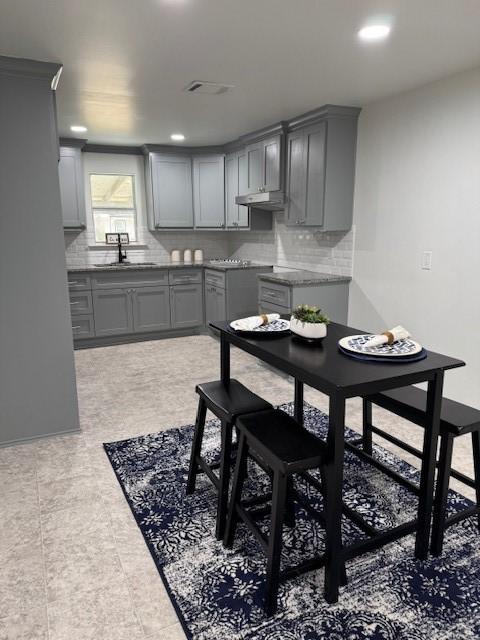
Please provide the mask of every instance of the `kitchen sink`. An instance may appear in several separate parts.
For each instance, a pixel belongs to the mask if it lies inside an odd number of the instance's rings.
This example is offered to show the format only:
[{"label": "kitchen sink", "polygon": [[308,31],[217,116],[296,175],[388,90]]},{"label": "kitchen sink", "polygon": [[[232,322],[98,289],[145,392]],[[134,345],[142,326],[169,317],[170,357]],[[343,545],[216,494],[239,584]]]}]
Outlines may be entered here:
[{"label": "kitchen sink", "polygon": [[157,264],[153,262],[134,262],[126,261],[121,263],[119,262],[114,262],[108,263],[98,264],[94,265],[98,267],[117,266],[121,267],[144,266],[154,266]]}]

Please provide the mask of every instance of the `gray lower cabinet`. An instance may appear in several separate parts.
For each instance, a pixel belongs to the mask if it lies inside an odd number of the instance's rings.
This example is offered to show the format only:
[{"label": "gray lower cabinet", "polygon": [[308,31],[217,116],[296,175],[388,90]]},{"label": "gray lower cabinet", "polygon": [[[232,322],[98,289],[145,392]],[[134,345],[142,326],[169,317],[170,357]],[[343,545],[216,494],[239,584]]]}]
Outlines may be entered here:
[{"label": "gray lower cabinet", "polygon": [[84,192],[84,182],[82,162],[82,148],[84,141],[78,141],[82,144],[78,146],[61,146],[58,168],[63,224],[64,229],[81,230],[86,228],[86,216]]},{"label": "gray lower cabinet", "polygon": [[74,339],[86,338],[90,338],[94,337],[95,333],[95,328],[93,315],[89,314],[90,315],[72,315],[72,331]]},{"label": "gray lower cabinet", "polygon": [[137,333],[152,331],[159,331],[169,329],[171,325],[170,309],[169,286],[159,286],[157,287],[142,287],[131,289],[130,293],[132,305],[133,319],[133,331]]},{"label": "gray lower cabinet", "polygon": [[93,291],[93,298],[96,336],[109,336],[133,333],[134,330],[132,306],[130,294],[130,290],[117,288],[119,289],[111,289],[97,290]]},{"label": "gray lower cabinet", "polygon": [[264,280],[260,275],[258,286],[258,313],[276,313],[289,315],[295,307],[301,304],[314,305],[320,307],[331,320],[343,324],[347,324],[349,285],[349,281],[325,281],[314,284],[304,285],[300,284],[291,286],[286,284],[274,283]]},{"label": "gray lower cabinet", "polygon": [[174,285],[170,287],[170,296],[171,322],[173,328],[184,328],[195,327],[203,325],[203,300],[202,285],[198,283],[192,284],[184,284]]},{"label": "gray lower cabinet", "polygon": [[206,283],[205,288],[205,323],[208,327],[208,323],[218,320],[226,320],[226,292],[224,288]]},{"label": "gray lower cabinet", "polygon": [[207,156],[199,156],[193,158],[193,195],[195,227],[200,228],[225,228],[225,170],[224,165],[225,159],[224,155],[209,155]]}]

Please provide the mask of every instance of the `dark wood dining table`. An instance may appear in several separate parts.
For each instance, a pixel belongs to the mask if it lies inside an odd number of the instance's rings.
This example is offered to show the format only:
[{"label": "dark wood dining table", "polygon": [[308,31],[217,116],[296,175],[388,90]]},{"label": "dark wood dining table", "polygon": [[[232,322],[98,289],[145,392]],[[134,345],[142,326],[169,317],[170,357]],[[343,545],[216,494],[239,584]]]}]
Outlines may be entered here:
[{"label": "dark wood dining table", "polygon": [[[230,345],[235,346],[294,378],[294,417],[303,425],[303,393],[305,384],[329,396],[329,423],[327,439],[327,456],[328,492],[325,498],[327,507],[325,516],[326,542],[325,552],[316,566],[325,566],[325,598],[330,603],[338,601],[342,562],[411,533],[416,532],[415,557],[426,560],[428,553],[434,489],[436,458],[440,425],[440,414],[445,371],[466,365],[463,361],[430,351],[425,359],[416,362],[382,363],[359,361],[348,357],[339,350],[338,341],[343,337],[368,332],[335,323],[329,324],[327,336],[319,346],[300,342],[291,334],[280,337],[247,337],[231,329],[228,321],[214,321],[209,326],[220,334],[220,365],[222,382],[228,385],[230,378]],[[428,383],[426,420],[424,433],[417,519],[380,532],[375,530],[354,513],[349,513],[369,537],[349,547],[342,547],[341,526],[342,510],[343,469],[345,442],[345,408],[347,398],[366,396],[391,389],[424,382]],[[311,562],[304,570],[315,568],[315,562]]]}]

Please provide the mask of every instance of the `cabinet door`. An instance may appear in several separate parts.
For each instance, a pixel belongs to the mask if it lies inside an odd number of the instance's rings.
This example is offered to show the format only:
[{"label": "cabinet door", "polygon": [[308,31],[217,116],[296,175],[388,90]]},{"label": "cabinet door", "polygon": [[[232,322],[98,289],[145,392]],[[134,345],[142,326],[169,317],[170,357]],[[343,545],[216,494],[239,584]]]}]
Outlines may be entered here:
[{"label": "cabinet door", "polygon": [[225,228],[225,198],[224,155],[218,156],[209,156],[195,157],[193,160],[193,180],[194,202],[195,226],[206,228]]},{"label": "cabinet door", "polygon": [[169,329],[171,325],[170,318],[169,286],[157,286],[155,287],[138,287],[131,290],[131,295],[133,318],[133,330],[138,333],[143,332],[164,330]]},{"label": "cabinet door", "polygon": [[210,322],[218,320],[226,320],[226,302],[225,289],[210,285],[205,285],[205,320],[207,327]]},{"label": "cabinet door", "polygon": [[191,285],[177,285],[170,287],[171,310],[172,328],[178,328],[196,327],[203,324],[203,307],[202,284],[193,284]]},{"label": "cabinet door", "polygon": [[326,145],[326,123],[321,123],[312,130],[307,133],[307,164],[306,187],[306,201],[305,224],[309,225],[322,226],[324,222],[325,171]]},{"label": "cabinet door", "polygon": [[215,311],[216,315],[216,320],[226,320],[226,291],[222,288],[216,287],[215,289],[216,303],[216,307]]},{"label": "cabinet door", "polygon": [[280,189],[281,159],[281,136],[278,135],[262,141],[263,179],[262,187],[267,191],[275,191]]},{"label": "cabinet door", "polygon": [[226,156],[225,161],[225,191],[226,213],[226,221],[227,227],[234,228],[238,227],[239,207],[235,202],[235,198],[239,193],[238,179],[239,181],[238,162],[238,156],[235,152]]},{"label": "cabinet door", "polygon": [[154,228],[193,228],[192,176],[191,158],[187,156],[176,156],[165,154],[150,154],[151,183],[153,207]]},{"label": "cabinet door", "polygon": [[96,336],[105,336],[121,334],[127,334],[133,332],[133,321],[131,300],[129,290],[123,289],[106,289],[93,291],[93,301],[95,325],[95,332]]},{"label": "cabinet door", "polygon": [[[238,159],[238,195],[246,195],[248,192],[248,157],[246,149],[240,150],[237,155]],[[249,225],[249,208],[245,206],[238,206],[238,228],[247,228]]]},{"label": "cabinet door", "polygon": [[301,133],[289,134],[287,141],[287,210],[286,221],[287,225],[295,225],[305,221],[306,213],[307,162],[307,138],[305,134]]},{"label": "cabinet door", "polygon": [[248,170],[248,193],[255,193],[262,189],[264,184],[263,173],[263,144],[260,142],[254,144],[248,145],[246,149]]},{"label": "cabinet door", "polygon": [[63,227],[68,229],[86,229],[86,219],[83,176],[81,148],[61,147],[58,167],[61,202],[63,222]]}]

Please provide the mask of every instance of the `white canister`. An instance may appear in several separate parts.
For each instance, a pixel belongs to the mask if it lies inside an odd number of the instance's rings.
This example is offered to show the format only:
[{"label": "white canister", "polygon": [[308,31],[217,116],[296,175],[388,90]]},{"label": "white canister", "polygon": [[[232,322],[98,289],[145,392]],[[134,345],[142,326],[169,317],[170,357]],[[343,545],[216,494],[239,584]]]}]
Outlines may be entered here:
[{"label": "white canister", "polygon": [[181,254],[180,250],[176,249],[173,249],[171,252],[171,261],[172,263],[176,263],[181,262]]},{"label": "white canister", "polygon": [[195,249],[194,254],[194,262],[198,263],[202,263],[204,259],[203,252],[203,250],[201,249]]},{"label": "white canister", "polygon": [[184,252],[183,259],[184,263],[191,263],[192,261],[192,250],[190,249],[185,249]]}]

